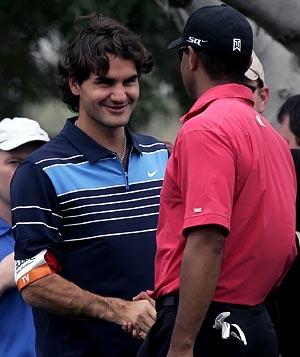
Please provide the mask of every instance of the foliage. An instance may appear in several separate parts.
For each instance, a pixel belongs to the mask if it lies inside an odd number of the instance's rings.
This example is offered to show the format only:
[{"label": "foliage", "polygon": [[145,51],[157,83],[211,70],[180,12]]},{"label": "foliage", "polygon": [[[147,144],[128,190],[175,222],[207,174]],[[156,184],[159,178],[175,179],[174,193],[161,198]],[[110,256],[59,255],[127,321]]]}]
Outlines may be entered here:
[{"label": "foliage", "polygon": [[192,2],[192,0],[169,0],[169,5],[175,7],[185,7],[189,6]]},{"label": "foliage", "polygon": [[[49,2],[34,0],[27,1],[15,0],[0,0],[0,20],[2,27],[0,34],[0,81],[1,87],[0,118],[24,115],[25,104],[30,103],[48,101],[59,96],[54,77],[56,66],[55,50],[59,54],[63,53],[63,43],[70,38],[73,28],[73,21],[77,16],[86,15],[92,12],[99,12],[117,19],[124,23],[130,28],[140,34],[145,44],[153,53],[156,66],[154,73],[142,80],[142,94],[140,103],[137,109],[133,123],[135,127],[148,121],[151,115],[156,112],[168,114],[168,95],[162,95],[159,89],[163,83],[167,87],[174,88],[174,93],[179,99],[180,103],[185,104],[187,99],[182,88],[177,68],[178,62],[175,55],[166,53],[165,46],[167,42],[178,36],[176,28],[165,16],[153,1],[127,0],[53,0]],[[41,49],[46,48],[51,45],[47,52],[49,58],[41,55]]]}]

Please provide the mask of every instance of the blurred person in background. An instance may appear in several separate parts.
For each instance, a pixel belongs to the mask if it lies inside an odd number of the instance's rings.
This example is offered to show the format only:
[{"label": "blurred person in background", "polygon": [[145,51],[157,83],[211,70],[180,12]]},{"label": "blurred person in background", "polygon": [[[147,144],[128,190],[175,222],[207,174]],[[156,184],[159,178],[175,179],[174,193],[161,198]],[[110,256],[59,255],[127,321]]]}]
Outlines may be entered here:
[{"label": "blurred person in background", "polygon": [[[299,351],[298,338],[300,329],[298,325],[300,318],[300,309],[299,305],[300,297],[299,290],[300,264],[299,254],[279,288],[274,291],[267,300],[267,307],[275,327],[279,343],[279,351],[283,357],[292,357],[299,354],[295,351]],[[277,120],[279,124],[278,132],[286,140],[290,147],[296,171],[297,183],[296,214],[296,231],[300,232],[300,152],[299,148],[300,138],[300,95],[296,95],[289,98],[279,109],[277,116]],[[249,69],[245,74],[244,83],[252,90],[254,97],[254,107],[259,113],[263,113],[268,102],[269,96],[269,89],[265,82],[264,67],[254,52],[252,54],[253,61]]]},{"label": "blurred person in background", "polygon": [[253,94],[254,102],[254,106],[255,110],[259,113],[263,113],[265,109],[268,102],[269,96],[269,87],[265,83],[265,79],[264,70],[262,65],[255,52],[253,50],[252,55],[252,62],[250,68],[246,71],[244,79],[244,84],[252,90]]},{"label": "blurred person in background", "polygon": [[299,324],[300,318],[300,304],[299,306],[300,296],[299,282],[300,276],[300,258],[299,254],[300,222],[300,95],[294,95],[286,100],[279,109],[277,116],[277,120],[279,124],[279,132],[289,144],[295,165],[297,180],[296,217],[296,227],[298,251],[298,255],[296,260],[282,284],[279,290],[275,296],[276,307],[279,315],[278,331],[280,346],[280,351],[283,357],[293,357],[300,354],[299,344],[298,342],[300,330]]},{"label": "blurred person in background", "polygon": [[[278,110],[277,119],[279,126],[278,130],[279,132],[287,142],[290,148],[293,157],[297,175],[297,179],[299,184],[298,187],[300,187],[300,122],[300,95],[294,95],[286,100]],[[297,227],[297,231],[300,232],[300,193],[298,189],[298,191],[296,204],[297,208],[296,215]]]},{"label": "blurred person in background", "polygon": [[294,161],[297,176],[299,191],[298,189],[296,204],[297,209],[296,212],[296,225],[297,232],[300,232],[300,167],[300,104],[300,95],[294,95],[286,100],[279,109],[277,116],[277,120],[279,124],[279,132],[289,144]]},{"label": "blurred person in background", "polygon": [[22,161],[31,153],[49,140],[47,133],[41,128],[37,122],[27,118],[22,118],[16,117],[12,119],[8,118],[3,119],[0,123],[0,356],[7,357],[31,357],[35,356],[35,349],[34,345],[35,337],[35,333],[32,315],[31,307],[25,303],[17,289],[14,277],[14,242],[11,223],[11,213],[10,184],[15,171]]},{"label": "blurred person in background", "polygon": [[277,120],[279,124],[279,130],[278,128],[279,133],[283,136],[288,143],[291,149],[297,148],[298,150],[300,147],[300,95],[294,95],[286,100],[282,105],[279,110],[277,116]]}]

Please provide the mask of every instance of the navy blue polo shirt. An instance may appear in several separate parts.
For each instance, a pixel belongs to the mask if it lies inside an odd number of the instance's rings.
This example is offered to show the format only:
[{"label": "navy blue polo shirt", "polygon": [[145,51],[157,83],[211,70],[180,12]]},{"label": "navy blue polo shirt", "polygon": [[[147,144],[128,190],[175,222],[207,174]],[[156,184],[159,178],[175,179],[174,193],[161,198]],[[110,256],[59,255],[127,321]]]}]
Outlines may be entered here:
[{"label": "navy blue polo shirt", "polygon": [[[116,154],[102,147],[73,124],[74,119],[69,119],[61,132],[49,142],[33,153],[17,170],[13,179],[11,189],[13,217],[13,229],[16,242],[15,251],[17,261],[33,257],[44,249],[53,251],[62,267],[60,275],[84,289],[100,295],[130,299],[142,290],[153,288],[153,264],[155,252],[155,237],[159,207],[159,196],[168,157],[168,151],[164,144],[149,136],[135,134],[128,131],[131,148],[128,164],[128,172],[125,172]],[[58,316],[34,308],[34,315],[37,332],[37,342],[38,352],[41,356],[64,355],[79,356],[134,356],[139,343],[123,332],[121,327],[104,321],[79,321]]]}]

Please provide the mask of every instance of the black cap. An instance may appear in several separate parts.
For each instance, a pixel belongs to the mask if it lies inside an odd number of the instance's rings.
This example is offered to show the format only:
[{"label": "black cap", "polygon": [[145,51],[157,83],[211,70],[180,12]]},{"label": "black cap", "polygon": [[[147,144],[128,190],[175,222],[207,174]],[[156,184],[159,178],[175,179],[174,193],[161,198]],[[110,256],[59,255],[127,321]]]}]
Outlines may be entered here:
[{"label": "black cap", "polygon": [[207,49],[219,53],[219,54],[251,56],[253,44],[253,36],[252,29],[248,21],[241,13],[229,6],[225,5],[219,5],[215,6],[207,6],[199,8],[190,15],[186,23],[181,37],[168,45],[166,49],[171,49],[189,45],[196,49]]}]

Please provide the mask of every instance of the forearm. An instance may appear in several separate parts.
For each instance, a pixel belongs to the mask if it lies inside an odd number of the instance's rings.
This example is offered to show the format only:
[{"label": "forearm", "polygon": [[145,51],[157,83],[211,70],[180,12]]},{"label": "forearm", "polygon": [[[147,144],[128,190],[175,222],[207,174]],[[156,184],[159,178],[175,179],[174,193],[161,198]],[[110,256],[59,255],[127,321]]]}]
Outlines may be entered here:
[{"label": "forearm", "polygon": [[192,351],[196,337],[200,329],[214,293],[219,275],[222,257],[222,250],[224,238],[218,231],[202,229],[193,232],[188,236],[181,267],[180,282],[180,297],[178,311],[170,347],[170,352],[174,351],[176,356],[183,352],[188,350]]},{"label": "forearm", "polygon": [[15,287],[14,270],[14,253],[11,253],[3,259],[0,263],[0,296],[7,290],[11,288]]},{"label": "forearm", "polygon": [[22,295],[25,301],[32,306],[47,310],[52,313],[75,318],[86,319],[103,319],[120,324],[122,324],[120,317],[120,313],[115,312],[123,309],[125,303],[123,300],[115,298],[108,298],[96,295],[80,288],[71,282],[68,281],[56,274],[52,274],[44,277],[30,284],[22,290]]},{"label": "forearm", "polygon": [[66,280],[57,274],[51,274],[33,282],[25,287],[22,291],[22,296],[27,303],[38,308],[46,310],[52,313],[73,318],[84,319],[102,319],[122,326],[129,322],[136,330],[140,336],[144,338],[149,329],[153,324],[156,317],[156,310],[148,300],[128,301],[112,297],[105,297],[91,293]]}]

